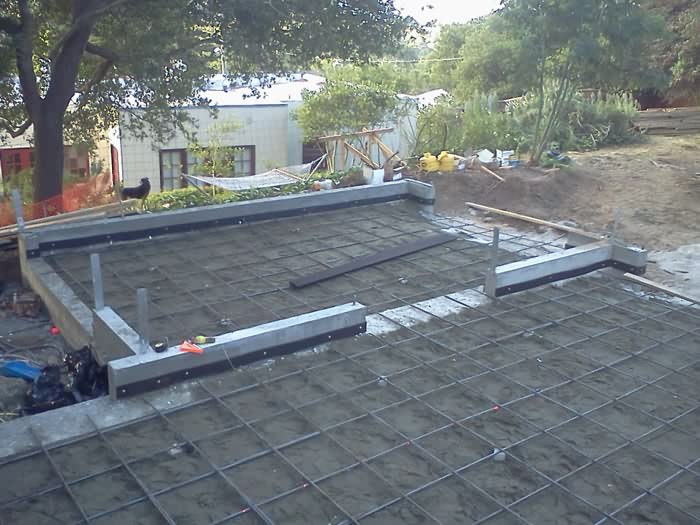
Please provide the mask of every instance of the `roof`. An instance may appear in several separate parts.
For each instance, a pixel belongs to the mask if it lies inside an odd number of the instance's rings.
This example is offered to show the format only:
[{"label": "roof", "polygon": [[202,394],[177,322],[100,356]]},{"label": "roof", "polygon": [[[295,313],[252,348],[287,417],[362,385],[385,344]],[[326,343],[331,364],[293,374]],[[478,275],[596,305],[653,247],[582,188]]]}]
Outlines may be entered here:
[{"label": "roof", "polygon": [[325,77],[308,73],[300,73],[282,77],[272,77],[270,86],[260,87],[260,81],[255,79],[243,86],[235,87],[235,82],[232,82],[222,75],[217,75],[212,78],[209,83],[210,88],[203,92],[203,96],[211,100],[213,104],[221,106],[238,105],[283,104],[302,101],[302,94],[303,90],[318,91],[325,82]]}]

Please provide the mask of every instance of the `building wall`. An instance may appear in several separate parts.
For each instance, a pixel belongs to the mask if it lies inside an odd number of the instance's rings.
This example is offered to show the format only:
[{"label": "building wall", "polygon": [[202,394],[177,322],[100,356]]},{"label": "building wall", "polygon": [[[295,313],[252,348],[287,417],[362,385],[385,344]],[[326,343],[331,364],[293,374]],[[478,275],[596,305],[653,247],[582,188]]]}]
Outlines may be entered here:
[{"label": "building wall", "polygon": [[302,104],[301,102],[290,102],[288,108],[288,158],[290,166],[302,164],[303,146],[303,131],[295,117],[295,113]]},{"label": "building wall", "polygon": [[[111,176],[111,166],[109,150],[109,146],[107,134],[96,137],[96,142],[94,150],[89,153],[88,167],[89,175],[94,176],[104,173],[109,173]],[[18,137],[14,138],[7,136],[0,142],[0,157],[4,150],[20,149],[18,148],[33,150],[33,129],[31,126],[24,134]],[[0,169],[0,175],[2,175],[1,167]],[[101,170],[95,168],[101,167]]]},{"label": "building wall", "polygon": [[[197,139],[199,143],[206,146],[209,141],[209,127],[216,122],[226,122],[232,119],[238,123],[238,128],[226,135],[226,142],[232,146],[255,146],[255,172],[260,173],[274,168],[290,165],[288,153],[291,149],[289,143],[289,112],[287,104],[220,107],[214,119],[207,108],[194,108],[189,110],[197,123]],[[150,179],[153,193],[160,191],[160,150],[171,149],[187,149],[188,141],[179,130],[174,137],[165,144],[158,144],[150,140],[140,140],[132,135],[125,126],[120,126],[122,178],[124,186],[137,186],[141,178],[146,177]],[[120,122],[127,122],[130,117],[128,112],[123,112],[120,116]],[[301,150],[301,141],[297,149]]]}]

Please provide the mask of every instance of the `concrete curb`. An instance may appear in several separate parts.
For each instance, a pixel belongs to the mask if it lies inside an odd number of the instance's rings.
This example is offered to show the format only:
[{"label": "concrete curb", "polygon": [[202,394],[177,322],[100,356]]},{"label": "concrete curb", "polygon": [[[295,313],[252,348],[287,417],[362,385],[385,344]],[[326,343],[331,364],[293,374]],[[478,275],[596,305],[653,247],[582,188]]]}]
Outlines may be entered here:
[{"label": "concrete curb", "polygon": [[93,347],[93,354],[99,365],[103,366],[108,364],[109,360],[106,356],[113,356],[117,355],[125,358],[134,355],[140,349],[140,338],[134,329],[109,307],[106,307],[99,310],[93,310],[93,339],[96,343]]},{"label": "concrete curb", "polygon": [[648,252],[637,248],[630,248],[614,244],[607,241],[586,244],[557,253],[549,254],[500,266],[487,273],[484,290],[491,297],[498,297],[525,290],[545,284],[586,274],[598,269],[611,267],[635,274],[645,273]]},{"label": "concrete curb", "polygon": [[79,348],[89,345],[92,339],[92,314],[90,310],[76,295],[73,291],[48,263],[41,259],[27,259],[23,254],[22,246],[20,243],[20,261],[23,279],[40,297],[44,303],[54,324],[60,328],[64,337],[70,346],[74,348]]},{"label": "concrete curb", "polygon": [[110,396],[115,399],[156,389],[180,381],[228,369],[233,365],[237,366],[278,355],[283,355],[333,339],[355,335],[366,330],[366,307],[358,303],[349,303],[233,332],[217,337],[215,343],[202,346],[204,353],[198,354],[181,352],[178,345],[160,353],[150,352],[110,361],[108,368]]},{"label": "concrete curb", "polygon": [[39,257],[42,251],[74,247],[107,242],[131,240],[198,229],[263,220],[362,205],[405,199],[412,199],[424,204],[433,204],[435,196],[434,188],[428,184],[412,180],[402,180],[374,186],[364,186],[321,192],[277,197],[243,202],[176,210],[161,213],[130,216],[114,219],[101,219],[90,223],[50,225],[34,230],[35,241],[27,249],[27,257]]}]

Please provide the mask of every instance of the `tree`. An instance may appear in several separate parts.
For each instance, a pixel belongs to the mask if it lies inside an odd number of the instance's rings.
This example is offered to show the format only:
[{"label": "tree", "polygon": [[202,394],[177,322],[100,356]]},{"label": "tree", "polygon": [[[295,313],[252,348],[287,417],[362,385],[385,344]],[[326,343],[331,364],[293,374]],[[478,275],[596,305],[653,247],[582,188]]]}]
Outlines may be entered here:
[{"label": "tree", "polygon": [[496,92],[502,99],[523,95],[533,83],[533,73],[530,60],[524,60],[524,50],[519,47],[521,43],[514,33],[504,26],[503,17],[498,12],[486,17],[480,18],[465,24],[455,24],[446,26],[440,31],[433,54],[429,58],[433,59],[431,71],[433,78],[441,80],[443,88],[450,92],[456,100],[463,102],[479,92]]},{"label": "tree", "polygon": [[401,104],[396,91],[383,85],[380,79],[372,80],[367,78],[351,81],[340,78],[328,78],[322,88],[317,92],[306,90],[303,94],[303,104],[297,112],[296,116],[304,132],[305,140],[311,140],[323,136],[359,131],[364,127],[374,127],[394,120],[398,115]]},{"label": "tree", "polygon": [[[535,88],[539,101],[530,162],[538,162],[561,115],[563,108],[567,107],[574,93],[584,87],[601,87],[630,88],[643,86],[655,72],[643,57],[656,37],[662,33],[662,26],[659,20],[643,9],[636,0],[502,0],[502,15],[508,32],[518,39],[522,53],[521,59],[530,64],[536,74]],[[545,86],[551,78],[555,84],[552,100],[545,100]]]},{"label": "tree", "polygon": [[681,98],[691,103],[697,103],[700,99],[700,5],[694,0],[646,0],[642,3],[647,10],[665,19],[668,29],[668,38],[657,43],[654,47],[654,53],[652,57],[656,64],[666,72],[670,78],[668,95],[672,98]]},{"label": "tree", "polygon": [[313,59],[334,57],[362,59],[371,54],[381,55],[390,51],[414,22],[401,17],[391,0],[272,0],[262,3],[258,0],[6,0],[0,4],[0,50],[11,48],[15,59],[10,69],[0,60],[0,128],[15,137],[33,127],[36,164],[33,176],[34,198],[37,202],[62,193],[63,139],[90,138],[95,130],[116,124],[120,108],[135,107],[147,109],[134,113],[125,125],[163,140],[177,126],[184,126],[188,117],[182,106],[208,104],[198,94],[219,61],[214,49],[223,50],[228,68],[244,79],[261,71],[272,72],[297,67]]},{"label": "tree", "polygon": [[[196,162],[193,168],[193,175],[200,175],[210,177],[225,177],[243,175],[235,172],[235,154],[240,153],[241,149],[230,145],[230,134],[240,129],[241,125],[236,119],[217,121],[207,127],[208,140],[206,145],[201,144],[195,137],[188,146],[188,152],[192,154]],[[212,184],[212,196],[216,191],[216,187]]]}]

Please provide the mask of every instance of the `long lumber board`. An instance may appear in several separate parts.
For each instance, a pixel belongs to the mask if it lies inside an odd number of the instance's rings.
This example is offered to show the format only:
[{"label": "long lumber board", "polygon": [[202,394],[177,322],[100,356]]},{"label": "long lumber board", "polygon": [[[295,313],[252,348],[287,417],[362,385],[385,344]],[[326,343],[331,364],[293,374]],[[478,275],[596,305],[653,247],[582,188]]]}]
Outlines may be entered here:
[{"label": "long lumber board", "polygon": [[[43,226],[74,221],[76,222],[96,219],[97,218],[109,217],[112,213],[123,213],[139,202],[137,199],[128,199],[128,200],[87,208],[80,209],[72,212],[68,212],[38,219],[29,220],[25,221],[25,228],[31,229]],[[16,224],[11,224],[0,228],[0,238],[7,236],[12,236],[18,234],[18,229]]]},{"label": "long lumber board", "polygon": [[[578,229],[558,224],[529,216],[507,211],[478,204],[467,202],[467,206],[484,211],[488,211],[497,214],[532,223],[549,227],[556,230],[582,235],[585,237],[591,237],[595,235]],[[686,294],[675,289],[632,273],[625,273],[621,276],[627,280],[682,299],[696,304],[700,304],[700,299]]]},{"label": "long lumber board", "polygon": [[470,202],[466,202],[467,206],[475,209],[500,215],[511,218],[540,225],[568,233],[573,233],[584,236],[595,237],[601,239],[604,237],[580,229],[567,226],[529,216],[483,205]]},{"label": "long lumber board", "polygon": [[623,278],[627,280],[643,286],[645,286],[660,292],[677,297],[692,303],[700,305],[700,298],[694,297],[675,289],[640,276],[629,273],[623,274]]},{"label": "long lumber board", "polygon": [[347,263],[315,273],[306,275],[290,281],[290,285],[295,288],[302,288],[314,284],[357,270],[371,266],[413,253],[437,246],[457,239],[457,236],[449,233],[441,233],[406,243],[366,256],[358,257]]}]

